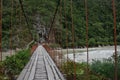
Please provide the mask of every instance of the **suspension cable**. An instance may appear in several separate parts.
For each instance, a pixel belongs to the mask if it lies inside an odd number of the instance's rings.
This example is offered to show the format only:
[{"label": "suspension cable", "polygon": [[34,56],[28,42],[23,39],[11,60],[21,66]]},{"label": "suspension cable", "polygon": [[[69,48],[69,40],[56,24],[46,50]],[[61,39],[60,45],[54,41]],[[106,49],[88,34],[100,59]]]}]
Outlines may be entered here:
[{"label": "suspension cable", "polygon": [[19,0],[19,1],[21,8],[22,11],[26,21],[27,25],[29,26],[28,20],[24,10],[22,0]]},{"label": "suspension cable", "polygon": [[2,61],[2,0],[0,0],[0,61]]},{"label": "suspension cable", "polygon": [[62,0],[60,0],[60,40],[61,52],[61,69],[62,67]]},{"label": "suspension cable", "polygon": [[[53,32],[52,36],[53,34],[52,39],[53,37],[52,41],[53,39],[53,44],[55,44],[55,36],[54,32],[55,34],[54,27],[52,32]],[[53,57],[55,63],[55,45],[53,48]],[[55,24],[54,25],[55,27]]]},{"label": "suspension cable", "polygon": [[26,15],[23,7],[23,3],[22,0],[19,0],[19,1],[21,8],[23,14],[25,18],[25,22],[26,21],[29,32],[32,38],[33,40],[33,38],[30,26],[28,20],[27,16]]},{"label": "suspension cable", "polygon": [[57,14],[60,3],[60,0],[58,0],[58,3],[54,14],[53,17],[52,21],[50,25],[50,29],[48,33],[48,39],[49,41],[50,34],[52,30],[53,26],[56,16],[56,14]]},{"label": "suspension cable", "polygon": [[9,47],[10,45],[10,57],[12,54],[12,33],[13,21],[13,0],[11,0],[11,17],[10,21],[11,19],[9,31],[10,35],[10,40],[9,43],[10,41]]},{"label": "suspension cable", "polygon": [[[20,9],[19,18],[19,25],[21,28],[22,24],[22,10]],[[21,41],[23,37],[23,36],[22,34],[21,37]],[[20,8],[21,8],[22,7],[18,7]]]},{"label": "suspension cable", "polygon": [[[58,46],[55,47],[55,51],[56,61],[57,68],[58,66]],[[57,45],[58,38],[57,37],[57,29],[55,27],[54,33],[55,37],[54,35],[55,41],[56,46]],[[55,34],[56,34],[56,35],[55,36]]]},{"label": "suspension cable", "polygon": [[87,54],[87,80],[89,80],[89,59],[88,46],[88,7],[87,0],[85,0],[85,7],[86,19],[86,42]]},{"label": "suspension cable", "polygon": [[74,62],[73,60],[74,70],[74,80],[76,80],[76,69],[75,56],[74,43],[74,36],[75,38],[74,34],[74,30],[73,19],[73,12],[72,14],[73,10],[73,1],[71,0],[71,15],[72,27],[72,44],[73,52],[73,56]]},{"label": "suspension cable", "polygon": [[[19,26],[18,21],[18,12],[17,7],[18,9],[18,4],[16,0],[15,9],[15,18],[16,20],[14,24],[15,24],[15,28],[18,29],[17,26],[18,24]],[[21,33],[17,32],[16,33],[18,36],[19,38],[19,34]],[[17,44],[19,44],[19,42],[18,41],[16,45],[17,47],[18,45]],[[16,31],[17,31],[17,30],[16,29]],[[17,40],[17,37],[16,38]]]},{"label": "suspension cable", "polygon": [[64,0],[64,10],[65,20],[66,32],[66,43],[67,55],[67,63],[68,61],[68,27],[66,17],[66,5],[65,7],[66,3],[66,0]]},{"label": "suspension cable", "polygon": [[[67,23],[66,14],[66,0],[64,0],[64,10],[65,22],[66,34],[66,44],[67,56],[67,60],[66,63],[67,61],[66,67],[68,67],[68,27]],[[67,70],[66,74],[67,72],[67,78],[68,76],[68,68],[67,68],[66,72]]]},{"label": "suspension cable", "polygon": [[60,40],[59,36],[59,32],[57,33],[58,37],[58,41],[57,39],[58,43],[58,50],[57,48],[58,52],[58,55],[57,53],[58,57],[58,67],[60,70],[60,64],[61,60],[60,62],[61,57],[60,50],[59,52],[60,48],[59,41],[60,43],[59,38]]},{"label": "suspension cable", "polygon": [[116,34],[117,36],[116,29],[116,13],[115,0],[112,0],[112,4],[113,12],[113,16],[114,20],[113,18],[114,24],[114,46],[115,50],[114,54],[115,56],[114,61],[115,59],[115,65],[114,63],[115,67],[114,76],[114,80],[118,80],[117,76],[118,78],[118,72],[117,74],[118,68],[118,64],[117,60],[118,62],[117,55],[117,41]]}]

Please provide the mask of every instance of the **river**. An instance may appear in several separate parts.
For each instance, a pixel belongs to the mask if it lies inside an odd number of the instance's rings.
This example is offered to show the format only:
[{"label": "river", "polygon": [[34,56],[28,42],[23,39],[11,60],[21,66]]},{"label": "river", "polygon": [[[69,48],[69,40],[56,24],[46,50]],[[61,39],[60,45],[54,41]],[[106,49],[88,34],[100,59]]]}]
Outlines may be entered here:
[{"label": "river", "polygon": [[[113,56],[114,50],[114,46],[108,46],[104,47],[99,47],[93,48],[89,48],[89,54],[88,52],[89,56],[89,62],[92,62],[94,60],[92,59],[97,60],[101,60],[106,59],[112,56]],[[86,62],[87,60],[87,53],[85,49],[86,48],[82,49],[78,49],[82,51],[80,52],[76,52],[75,55],[75,62]],[[69,59],[72,60],[73,60],[73,53],[69,53],[68,56]],[[120,52],[120,46],[117,46],[117,51]],[[67,53],[65,56],[66,59],[67,55]],[[75,50],[76,50],[76,49],[75,48]]]}]

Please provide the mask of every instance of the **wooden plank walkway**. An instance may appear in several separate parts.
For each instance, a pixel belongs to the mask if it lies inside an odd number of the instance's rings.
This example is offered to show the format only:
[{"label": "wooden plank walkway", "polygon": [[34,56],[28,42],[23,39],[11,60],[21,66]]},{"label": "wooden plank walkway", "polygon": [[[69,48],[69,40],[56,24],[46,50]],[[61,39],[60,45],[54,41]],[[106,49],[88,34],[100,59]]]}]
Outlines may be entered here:
[{"label": "wooden plank walkway", "polygon": [[17,80],[65,80],[65,79],[62,74],[61,74],[59,70],[56,66],[52,59],[51,58],[48,54],[46,50],[40,45],[39,47],[38,45],[38,47],[33,54],[30,60],[23,70],[22,71]]}]

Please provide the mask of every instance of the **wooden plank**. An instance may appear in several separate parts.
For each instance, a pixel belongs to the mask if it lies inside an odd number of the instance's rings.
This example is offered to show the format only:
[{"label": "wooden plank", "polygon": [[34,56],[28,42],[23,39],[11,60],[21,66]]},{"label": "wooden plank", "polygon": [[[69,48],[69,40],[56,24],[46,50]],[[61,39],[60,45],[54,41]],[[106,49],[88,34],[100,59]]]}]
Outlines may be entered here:
[{"label": "wooden plank", "polygon": [[44,80],[48,80],[47,77],[45,66],[44,59],[43,61],[44,58],[42,52],[41,54],[41,50],[39,50],[38,53],[38,58],[36,67],[36,71],[34,79],[42,80],[46,79]]},{"label": "wooden plank", "polygon": [[37,62],[38,56],[38,54],[36,54],[35,60],[32,67],[30,75],[28,79],[29,80],[33,80],[34,78],[35,73],[36,69]]},{"label": "wooden plank", "polygon": [[55,80],[54,77],[54,75],[49,64],[48,63],[44,55],[44,59],[46,67],[48,78],[48,80]]},{"label": "wooden plank", "polygon": [[57,74],[55,69],[53,65],[51,65],[51,68],[54,74],[55,78],[55,80],[60,80],[59,75]]},{"label": "wooden plank", "polygon": [[31,63],[31,59],[24,68],[27,69],[28,69]]},{"label": "wooden plank", "polygon": [[26,66],[24,68],[17,79],[18,80],[24,80],[24,78],[27,80],[27,76],[28,77],[30,72],[27,72],[30,70],[28,70],[31,64],[32,64],[31,60],[32,61],[31,59]]},{"label": "wooden plank", "polygon": [[[17,79],[18,80],[28,80],[29,76],[31,72],[32,67],[35,59],[33,58],[35,57],[31,57],[30,60],[24,68]],[[34,54],[33,56],[35,56]]]},{"label": "wooden plank", "polygon": [[23,69],[21,73],[17,79],[18,80],[23,80],[25,75],[26,75],[27,69]]},{"label": "wooden plank", "polygon": [[48,62],[51,67],[52,70],[55,77],[55,80],[60,80],[60,78],[56,71],[54,67],[55,67],[50,59],[50,57],[48,57],[46,58]]},{"label": "wooden plank", "polygon": [[28,80],[30,72],[28,71],[25,76],[23,80]]},{"label": "wooden plank", "polygon": [[32,54],[31,61],[29,62],[31,62],[28,69],[25,77],[24,80],[29,80],[29,79],[31,72],[32,68],[34,64],[36,54],[35,52],[33,56]]},{"label": "wooden plank", "polygon": [[40,49],[44,51],[45,56],[46,56],[50,59],[48,60],[51,65],[52,63],[52,67],[53,65],[60,79],[61,80],[66,80],[61,73],[55,64],[52,59],[49,55],[47,51],[43,48],[44,49]]},{"label": "wooden plank", "polygon": [[47,76],[46,73],[42,73],[40,74],[35,74],[35,76],[40,77],[46,77]]},{"label": "wooden plank", "polygon": [[29,66],[28,71],[31,71],[33,65],[35,60],[35,58],[32,58],[31,60],[31,64]]},{"label": "wooden plank", "polygon": [[45,70],[39,71],[36,70],[36,74],[40,74],[45,73],[47,72]]},{"label": "wooden plank", "polygon": [[36,78],[33,80],[49,80],[46,78]]}]

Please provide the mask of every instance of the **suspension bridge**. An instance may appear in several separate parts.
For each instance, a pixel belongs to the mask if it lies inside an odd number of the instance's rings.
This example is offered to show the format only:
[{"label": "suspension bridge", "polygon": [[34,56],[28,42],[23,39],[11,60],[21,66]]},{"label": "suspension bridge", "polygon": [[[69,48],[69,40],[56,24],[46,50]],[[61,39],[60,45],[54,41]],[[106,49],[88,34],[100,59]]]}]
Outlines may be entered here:
[{"label": "suspension bridge", "polygon": [[[53,28],[56,17],[56,13],[57,14],[59,10],[62,16],[61,8],[62,4],[61,1],[63,0],[59,0],[58,5],[56,7],[51,23],[48,33],[49,34],[41,33],[43,32],[38,33],[42,39],[41,44],[39,42],[37,43],[38,45],[36,49],[34,50],[32,55],[29,61],[23,69],[17,78],[17,80],[66,80],[66,75],[68,75],[63,73],[65,72],[62,72],[60,67],[61,67],[63,63],[68,61],[69,60],[68,55],[68,35],[66,38],[67,54],[67,58],[66,60],[62,60],[64,59],[63,56],[62,48],[60,48],[62,44],[59,45],[59,47],[60,49],[55,48],[53,49],[49,48],[47,45],[43,45],[42,41],[45,44],[52,44],[52,42],[55,42],[55,31],[58,31],[54,28]],[[114,47],[115,52],[114,50],[115,59],[114,57],[115,64],[114,62],[115,67],[114,76],[114,80],[118,80],[118,76],[117,75],[118,71],[117,56],[117,50],[116,33],[116,15],[115,0],[112,0],[113,13],[114,27]],[[90,73],[89,68],[89,54],[88,47],[89,49],[88,40],[88,21],[89,23],[88,16],[88,11],[87,0],[85,0],[85,7],[86,15],[85,13],[86,19],[86,45],[87,59],[86,76],[86,80],[91,80],[89,78]],[[73,68],[74,70],[72,74],[73,74],[73,80],[77,80],[76,77],[76,71],[75,54],[75,50],[74,42],[75,42],[74,37],[75,33],[74,31],[73,16],[73,11],[72,0],[71,1],[71,11],[70,13],[72,22],[71,23],[72,35],[72,39],[73,57]],[[2,62],[2,0],[0,0],[1,4],[0,2],[0,58]],[[23,0],[19,0],[20,5],[21,9],[22,12],[26,22],[27,26],[29,26],[29,21],[27,19],[27,14],[26,16],[25,12],[22,1]],[[67,27],[66,25],[66,35],[68,34]],[[13,16],[13,11],[11,11],[11,16]],[[62,42],[62,41],[58,39],[61,44]],[[13,6],[13,0],[12,1],[12,8]],[[32,37],[32,33],[30,31],[30,33]],[[58,35],[62,36],[62,33]],[[45,32],[45,28],[43,28],[44,30]],[[12,41],[10,44],[12,45]],[[12,35],[13,34],[9,35],[12,36]],[[66,13],[65,16],[66,18]],[[66,66],[67,68],[67,63]],[[11,19],[12,21],[12,18]],[[61,23],[61,20],[60,21]],[[12,24],[11,25],[12,27]]]},{"label": "suspension bridge", "polygon": [[65,79],[58,69],[57,67],[51,58],[48,53],[43,46],[39,45],[37,49],[34,51],[33,55],[32,55],[30,60],[21,73],[17,80],[65,80]]}]

